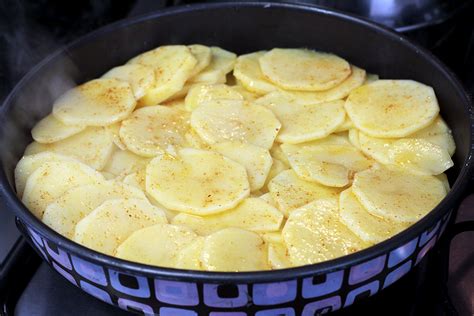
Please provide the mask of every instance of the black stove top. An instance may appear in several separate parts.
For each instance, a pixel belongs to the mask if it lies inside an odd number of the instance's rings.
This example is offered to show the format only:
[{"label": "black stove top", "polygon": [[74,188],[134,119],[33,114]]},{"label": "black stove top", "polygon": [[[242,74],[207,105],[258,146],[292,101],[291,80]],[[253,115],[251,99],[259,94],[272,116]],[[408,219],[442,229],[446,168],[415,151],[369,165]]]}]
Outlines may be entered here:
[{"label": "black stove top", "polygon": [[[190,3],[194,1],[175,1],[140,0],[132,1],[94,0],[76,2],[36,0],[26,0],[22,1],[4,0],[0,2],[0,75],[0,102],[21,77],[44,56],[77,37],[101,26],[123,18],[174,5]],[[99,301],[66,282],[45,264],[39,258],[20,236],[15,227],[13,214],[0,208],[0,315],[109,315],[126,315],[127,313]],[[474,307],[461,306],[448,289],[449,236],[444,236],[445,242],[441,242],[419,266],[393,285],[377,295],[333,315],[474,315]],[[472,6],[460,15],[447,21],[408,32],[408,36],[431,50],[456,72],[470,92],[474,93],[474,10]],[[474,249],[467,243],[458,249],[462,257],[470,256],[470,260],[462,264],[474,266]],[[462,294],[470,299],[474,305],[474,291]],[[474,209],[474,198],[468,207]],[[469,281],[474,284],[474,275]]]}]

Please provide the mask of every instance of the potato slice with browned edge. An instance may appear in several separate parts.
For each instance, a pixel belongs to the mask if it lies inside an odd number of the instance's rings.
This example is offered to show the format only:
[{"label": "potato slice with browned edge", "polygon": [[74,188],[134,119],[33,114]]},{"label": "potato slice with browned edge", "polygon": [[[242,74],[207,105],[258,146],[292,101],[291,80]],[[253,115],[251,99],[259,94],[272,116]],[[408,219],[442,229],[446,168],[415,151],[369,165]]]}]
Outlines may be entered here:
[{"label": "potato slice with browned edge", "polygon": [[70,189],[60,196],[50,204],[46,208],[42,218],[43,222],[52,228],[57,232],[69,238],[73,238],[76,224],[105,201],[113,199],[141,199],[146,200],[145,194],[140,190],[128,185],[119,182],[109,181],[99,183],[89,184],[78,186]]},{"label": "potato slice with browned edge", "polygon": [[[176,267],[178,259],[182,250],[197,240],[198,236],[188,228],[162,223],[141,229],[135,232],[129,237],[117,248],[116,255],[119,258],[151,265],[166,267]],[[143,242],[145,241],[154,241],[152,242]]]},{"label": "potato slice with browned edge", "polygon": [[24,204],[37,218],[42,218],[45,208],[57,198],[69,189],[80,185],[98,183],[105,181],[104,177],[100,173],[80,162],[76,161],[58,161],[54,162],[46,162],[34,171],[28,178],[22,198]]},{"label": "potato slice with browned edge", "polygon": [[327,187],[318,183],[305,181],[299,178],[293,170],[285,170],[271,180],[268,186],[271,195],[273,199],[278,205],[278,209],[284,213],[287,216],[295,209],[308,203],[321,198],[337,197],[340,191],[338,188]]},{"label": "potato slice with browned edge", "polygon": [[150,106],[136,110],[130,117],[123,121],[120,130],[120,138],[130,151],[138,155],[146,157],[153,157],[161,153],[166,152],[174,154],[177,149],[185,146],[186,142],[185,135],[189,130],[189,126],[188,122],[189,116],[188,112],[177,109],[164,106]]},{"label": "potato slice with browned edge", "polygon": [[185,226],[190,228],[199,235],[208,235],[214,232],[227,227],[235,227],[257,232],[278,231],[283,219],[283,214],[270,204],[259,198],[247,198],[234,208],[225,212],[213,215],[205,216],[199,216],[181,213],[173,218],[172,224]]},{"label": "potato slice with browned edge", "polygon": [[237,142],[225,142],[212,145],[212,149],[230,159],[231,159],[245,167],[247,173],[251,191],[256,191],[263,187],[270,170],[273,163],[272,157],[270,155],[268,150],[254,145]]},{"label": "potato slice with browned edge", "polygon": [[351,188],[341,192],[339,203],[340,207],[340,219],[353,233],[366,242],[375,244],[383,241],[391,237],[407,228],[410,224],[397,222],[375,216],[368,212],[360,203],[353,193]]},{"label": "potato slice with browned edge", "polygon": [[51,114],[45,117],[35,125],[31,132],[34,140],[40,143],[53,143],[65,139],[82,131],[86,128],[86,126],[76,125],[67,125],[58,120]]},{"label": "potato slice with browned edge", "polygon": [[159,155],[148,164],[146,171],[146,184],[147,192],[160,203],[169,209],[197,215],[207,215],[221,212],[232,208],[249,195],[250,191],[245,168],[239,164],[215,152],[187,148],[180,150],[177,157],[166,155]]},{"label": "potato slice with browned edge", "polygon": [[332,259],[353,253],[371,245],[362,240],[350,231],[340,220],[337,198],[328,200],[321,199],[310,203],[292,212],[283,229],[282,234],[289,253],[291,262],[295,265],[301,265],[312,264]]},{"label": "potato slice with browned edge", "polygon": [[434,176],[426,175],[417,175],[395,168],[390,168],[379,166],[357,173],[354,178],[352,189],[353,192],[364,207],[373,215],[399,222],[404,222],[411,223],[417,221],[431,211],[446,195],[446,190],[442,181]]},{"label": "potato slice with browned edge", "polygon": [[130,64],[140,64],[154,68],[156,82],[153,88],[149,89],[140,101],[141,105],[156,105],[168,99],[182,89],[186,81],[190,78],[197,63],[197,61],[187,46],[179,45],[169,45],[165,46],[161,46],[157,48],[139,55],[128,62]]},{"label": "potato slice with browned edge", "polygon": [[268,266],[265,245],[263,240],[256,233],[237,228],[225,228],[206,237],[204,246],[201,257],[202,262],[205,268],[210,271],[230,271],[232,272],[265,270],[269,268]]},{"label": "potato slice with browned edge", "polygon": [[355,66],[351,66],[351,75],[338,85],[330,89],[322,91],[280,91],[288,97],[296,100],[300,103],[307,104],[313,104],[331,101],[338,100],[342,99],[348,96],[350,92],[359,87],[364,83],[366,76],[366,71]]},{"label": "potato slice with browned edge", "polygon": [[102,170],[112,153],[114,147],[113,136],[105,127],[89,127],[83,131],[64,140],[49,144],[42,144],[35,142],[31,143],[25,150],[25,155],[30,155],[42,152],[52,152],[68,156],[75,158],[97,170]]},{"label": "potato slice with browned edge", "polygon": [[434,92],[432,88],[416,81],[408,80],[379,80],[367,85],[364,85],[351,92],[346,101],[345,108],[349,116],[356,127],[368,135],[374,137],[379,137],[394,138],[407,136],[431,124],[439,113],[439,106]]},{"label": "potato slice with browned edge", "polygon": [[264,106],[272,111],[281,123],[282,127],[276,139],[280,142],[295,144],[322,138],[326,137],[337,129],[345,120],[344,102],[340,100],[324,103],[307,105],[298,103],[286,97],[279,92],[273,92],[255,101],[258,104]]},{"label": "potato slice with browned edge", "polygon": [[132,112],[136,105],[136,101],[131,87],[129,83],[116,79],[108,78],[110,79],[96,79],[85,83],[68,91],[55,101],[53,108],[53,115],[63,123],[69,125],[92,126],[102,126],[109,125],[124,119]]},{"label": "potato slice with browned edge", "polygon": [[315,91],[327,90],[336,86],[344,81],[351,73],[350,64],[343,59],[333,54],[326,53],[303,49],[289,49],[275,48],[264,54],[259,60],[261,69],[264,76],[270,81],[284,89],[292,90]]},{"label": "potato slice with browned edge", "polygon": [[131,85],[134,95],[137,100],[143,97],[155,84],[155,76],[153,68],[138,64],[125,64],[127,65],[120,66],[113,68],[102,76],[102,78],[113,78],[127,82]]},{"label": "potato slice with browned edge", "polygon": [[193,55],[196,58],[197,62],[191,74],[191,78],[192,77],[198,74],[210,64],[212,55],[211,50],[209,47],[202,45],[198,44],[194,44],[192,45],[188,45],[188,47],[190,51]]},{"label": "potato slice with browned edge", "polygon": [[274,91],[278,89],[275,85],[266,79],[261,70],[259,60],[266,52],[264,51],[260,51],[258,52],[252,53],[239,56],[237,59],[234,70],[234,75],[239,81],[246,89],[255,93],[261,94],[265,94]]},{"label": "potato slice with browned edge", "polygon": [[212,53],[210,64],[199,73],[191,78],[190,78],[189,82],[192,83],[211,83],[209,84],[220,82],[222,77],[225,79],[226,74],[232,71],[236,60],[236,56],[234,53],[230,52],[218,47],[210,47]]},{"label": "potato slice with browned edge", "polygon": [[57,154],[53,152],[46,151],[40,153],[31,155],[23,156],[17,164],[14,173],[15,183],[17,195],[21,198],[28,178],[33,172],[47,162],[72,161],[77,161],[77,160],[68,156]]},{"label": "potato slice with browned edge", "polygon": [[222,101],[231,100],[244,100],[243,96],[229,86],[224,84],[220,84],[208,85],[205,84],[201,85],[194,85],[189,91],[185,98],[185,107],[187,111],[192,111],[198,107],[202,104],[208,102],[213,101],[224,100]]},{"label": "potato slice with browned edge", "polygon": [[[118,246],[122,244],[130,235],[139,230],[159,223],[166,223],[167,221],[163,212],[143,199],[115,199],[111,200],[107,200],[77,223],[75,230],[73,240],[91,249],[110,255],[114,255]],[[143,239],[151,241],[156,239]]]},{"label": "potato slice with browned edge", "polygon": [[267,149],[271,148],[276,137],[280,129],[281,125],[273,113],[269,110],[262,106],[247,103],[243,101],[232,100],[227,102],[210,102],[203,104],[193,111],[191,117],[191,125],[201,138],[210,144],[227,141],[238,141],[255,145]]}]

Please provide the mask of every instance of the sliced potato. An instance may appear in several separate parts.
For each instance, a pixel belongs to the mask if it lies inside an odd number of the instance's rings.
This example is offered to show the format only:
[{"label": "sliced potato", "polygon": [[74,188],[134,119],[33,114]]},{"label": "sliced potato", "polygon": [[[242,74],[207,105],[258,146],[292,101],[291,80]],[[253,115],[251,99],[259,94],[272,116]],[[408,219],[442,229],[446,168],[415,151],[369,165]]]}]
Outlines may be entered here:
[{"label": "sliced potato", "polygon": [[318,184],[319,183],[305,181],[299,178],[293,170],[285,170],[271,180],[268,187],[273,200],[277,203],[278,209],[284,213],[287,216],[295,209],[317,199],[324,198],[333,198],[338,196],[340,189],[328,187]]},{"label": "sliced potato", "polygon": [[425,128],[414,133],[408,136],[410,138],[421,138],[426,140],[436,145],[447,150],[451,157],[454,153],[456,148],[452,133],[448,126],[439,115],[434,121],[434,122]]},{"label": "sliced potato", "polygon": [[117,122],[119,123],[116,123],[109,125],[106,127],[109,133],[111,134],[113,142],[116,146],[122,150],[126,150],[127,148],[120,138],[119,132],[121,127],[121,122]]},{"label": "sliced potato", "polygon": [[164,106],[150,106],[136,110],[128,119],[123,121],[120,131],[120,138],[130,151],[138,155],[146,157],[153,157],[161,153],[166,152],[173,154],[178,148],[183,147],[186,143],[185,135],[189,129],[188,119],[189,115],[187,112],[177,109]]},{"label": "sliced potato", "polygon": [[291,262],[295,265],[301,265],[312,264],[332,259],[353,253],[369,246],[371,244],[366,243],[350,231],[340,220],[337,201],[320,199],[310,203],[292,212],[283,229],[282,234],[289,253]]},{"label": "sliced potato", "polygon": [[130,185],[143,191],[146,191],[146,169],[142,169],[124,176],[122,182],[126,184]]},{"label": "sliced potato", "polygon": [[347,78],[341,83],[330,89],[322,91],[283,91],[281,92],[291,99],[293,99],[300,103],[307,104],[313,104],[331,101],[339,100],[344,98],[348,96],[350,92],[359,87],[364,83],[366,76],[366,71],[355,66],[351,66],[351,75]]},{"label": "sliced potato", "polygon": [[407,172],[400,169],[380,167],[372,168],[355,174],[352,190],[362,205],[373,215],[399,222],[405,222],[409,223],[417,221],[431,211],[446,195],[446,191],[443,182],[434,176],[418,175]]},{"label": "sliced potato", "polygon": [[391,237],[407,228],[410,225],[406,223],[395,222],[388,219],[384,219],[373,215],[364,208],[353,193],[351,188],[341,192],[339,203],[340,207],[340,218],[347,228],[360,238],[366,242],[375,244],[383,241]]},{"label": "sliced potato", "polygon": [[69,238],[73,238],[76,224],[104,202],[113,199],[139,199],[146,200],[146,197],[142,191],[131,186],[119,182],[109,181],[83,185],[69,189],[47,206],[43,215],[42,221],[57,232]]},{"label": "sliced potato", "polygon": [[[162,223],[141,229],[135,232],[129,237],[117,248],[116,255],[119,258],[136,262],[164,267],[176,267],[178,259],[182,250],[197,240],[198,236],[188,228]],[[143,242],[145,241],[154,241],[152,242]]]},{"label": "sliced potato", "polygon": [[210,271],[255,271],[268,269],[268,265],[266,255],[266,251],[264,241],[256,233],[237,228],[225,228],[206,237],[201,257],[202,262],[205,268]]},{"label": "sliced potato", "polygon": [[193,111],[191,118],[191,125],[201,138],[210,144],[227,141],[238,141],[255,145],[267,149],[271,148],[273,142],[279,131],[281,125],[272,112],[264,107],[240,101],[233,100],[226,102],[211,102],[203,104]]},{"label": "sliced potato", "polygon": [[218,47],[210,47],[212,53],[210,64],[199,73],[188,80],[192,83],[215,83],[219,82],[224,78],[224,83],[226,74],[230,72],[233,68],[236,60],[236,56],[234,53],[230,52]]},{"label": "sliced potato", "polygon": [[31,173],[27,180],[22,198],[24,204],[37,218],[42,218],[45,208],[57,198],[69,189],[80,185],[105,182],[104,178],[100,173],[80,162],[76,161],[64,161],[46,162]]},{"label": "sliced potato", "polygon": [[327,90],[336,86],[344,81],[351,73],[351,68],[349,63],[336,55],[304,49],[289,49],[275,48],[264,54],[259,60],[261,69],[263,74],[268,80],[285,89],[292,90],[315,91]]},{"label": "sliced potato", "polygon": [[443,183],[444,187],[445,185],[446,192],[449,192],[450,190],[450,184],[447,175],[444,173],[440,174],[435,176]]},{"label": "sliced potato", "polygon": [[269,243],[268,246],[268,262],[272,269],[283,269],[292,267],[292,265],[287,248],[286,248],[285,244],[281,243]]},{"label": "sliced potato", "polygon": [[25,150],[25,155],[30,155],[42,152],[52,152],[72,157],[77,159],[97,170],[101,170],[104,166],[112,153],[114,146],[112,134],[105,127],[89,127],[80,133],[57,142],[49,144],[42,144],[35,142],[31,143]]},{"label": "sliced potato", "polygon": [[368,84],[378,80],[380,79],[378,75],[377,74],[373,74],[369,73],[366,76],[366,78],[364,84]]},{"label": "sliced potato", "polygon": [[137,100],[143,97],[155,84],[155,76],[153,68],[138,64],[128,64],[113,68],[102,76],[102,78],[113,78],[127,82],[131,85],[134,95]]},{"label": "sliced potato", "polygon": [[202,84],[204,85],[194,85],[189,91],[185,99],[185,107],[187,111],[192,111],[204,103],[212,101],[224,100],[243,100],[243,96],[229,86],[224,84],[220,84],[208,85]]},{"label": "sliced potato", "polygon": [[385,138],[377,138],[369,136],[362,132],[358,131],[357,134],[357,138],[361,151],[365,153],[368,156],[381,163],[386,165],[391,164],[391,160],[389,156],[389,151],[391,147],[396,140],[397,139]]},{"label": "sliced potato", "polygon": [[255,93],[261,94],[265,94],[274,91],[278,89],[275,85],[266,79],[261,70],[259,60],[266,52],[264,51],[260,51],[258,52],[252,53],[239,56],[237,59],[234,70],[234,75],[239,81],[246,89]]},{"label": "sliced potato", "polygon": [[197,63],[197,61],[188,47],[181,45],[169,45],[165,46],[161,46],[153,50],[144,53],[130,60],[128,64],[141,64],[154,69],[156,81],[154,87],[148,90],[141,100],[141,105],[156,105],[168,99],[182,89],[185,83],[191,76]]},{"label": "sliced potato", "polygon": [[226,227],[235,227],[257,232],[278,231],[283,219],[283,214],[270,204],[259,198],[247,198],[234,208],[225,212],[208,216],[199,216],[181,213],[173,218],[172,224],[185,226],[190,228],[199,235],[208,235]]},{"label": "sliced potato", "polygon": [[146,182],[147,192],[160,203],[169,209],[197,215],[205,215],[217,213],[233,208],[242,200],[249,195],[250,190],[245,168],[239,164],[215,152],[187,148],[179,151],[178,157],[163,155],[158,156],[149,163],[146,170]]},{"label": "sliced potato", "polygon": [[344,107],[344,102],[340,100],[331,102],[308,105],[299,104],[289,99],[279,92],[273,92],[261,98],[256,101],[257,104],[262,105],[271,110],[282,124],[281,129],[277,137],[277,141],[285,143],[290,143],[294,144],[322,138],[326,137],[337,129],[344,121],[345,116]]},{"label": "sliced potato", "polygon": [[45,117],[35,125],[31,132],[33,139],[39,143],[53,143],[65,139],[82,131],[86,128],[86,126],[74,125],[67,125],[58,120],[51,114]]},{"label": "sliced potato", "polygon": [[238,163],[245,167],[247,173],[251,191],[256,191],[263,187],[264,184],[273,163],[272,157],[270,156],[269,151],[260,147],[254,145],[237,142],[225,142],[212,145],[213,150]]},{"label": "sliced potato", "polygon": [[189,45],[188,48],[195,58],[197,62],[191,74],[191,78],[199,73],[209,65],[211,61],[211,56],[212,56],[210,48],[206,46],[198,44],[192,44],[194,45]]},{"label": "sliced potato", "polygon": [[[107,200],[77,223],[74,234],[73,240],[91,249],[110,255],[114,255],[118,246],[122,244],[131,234],[143,228],[151,226],[160,223],[166,223],[167,221],[163,212],[157,208],[153,206],[147,201],[143,199],[114,199],[112,200]],[[147,239],[155,241],[155,239]]]},{"label": "sliced potato", "polygon": [[392,163],[412,172],[427,175],[435,175],[443,173],[447,169],[451,168],[454,164],[447,150],[424,139],[411,138],[409,139],[401,139],[394,142],[390,148],[388,154],[389,158]]},{"label": "sliced potato", "polygon": [[281,148],[281,144],[277,143],[274,143],[274,144],[270,150],[270,153],[272,157],[279,160],[280,161],[288,168],[290,167],[290,164],[288,159],[286,155],[282,150]]},{"label": "sliced potato", "polygon": [[283,171],[289,169],[289,166],[288,166],[279,160],[275,158],[273,158],[273,163],[271,167],[267,177],[264,184],[263,191],[268,191],[268,185],[271,180]]},{"label": "sliced potato", "polygon": [[110,79],[96,79],[85,83],[68,91],[55,101],[53,108],[53,115],[61,122],[68,125],[91,126],[103,126],[115,123],[124,119],[132,112],[136,105],[136,103],[132,88],[129,83],[116,79],[108,78]]},{"label": "sliced potato", "polygon": [[145,158],[137,155],[127,150],[123,150],[116,148],[113,152],[109,160],[105,166],[103,171],[110,173],[118,177],[123,177],[132,173],[145,169],[150,159]]},{"label": "sliced potato", "polygon": [[33,172],[47,162],[73,161],[77,161],[77,160],[68,156],[63,155],[52,152],[45,151],[40,153],[31,155],[23,156],[17,164],[14,173],[15,183],[17,195],[21,198],[28,178]]},{"label": "sliced potato", "polygon": [[364,85],[351,92],[345,104],[346,111],[356,127],[368,135],[374,137],[385,137],[390,138],[406,136],[418,131],[432,123],[439,113],[439,107],[436,97],[432,88],[418,82],[410,80],[379,80],[366,85]]},{"label": "sliced potato", "polygon": [[361,147],[359,139],[359,132],[357,129],[353,128],[350,128],[348,132],[348,138],[351,144],[358,149],[362,150]]},{"label": "sliced potato", "polygon": [[176,261],[176,268],[192,270],[204,270],[201,260],[201,254],[204,247],[205,238],[201,237],[197,237],[193,242],[185,247],[178,253]]},{"label": "sliced potato", "polygon": [[209,144],[202,139],[196,131],[192,128],[190,128],[188,132],[185,134],[185,138],[189,147],[198,149],[209,150],[211,149]]},{"label": "sliced potato", "polygon": [[342,124],[333,132],[335,133],[339,133],[347,131],[354,128],[354,126],[352,122],[348,116],[346,115],[344,120]]},{"label": "sliced potato", "polygon": [[359,150],[351,145],[327,144],[316,142],[303,143],[298,145],[282,144],[281,147],[288,158],[293,169],[300,178],[307,181],[317,182],[327,186],[336,187],[343,187],[350,183],[355,172],[359,172],[368,168],[374,163],[365,157]]},{"label": "sliced potato", "polygon": [[254,93],[248,90],[241,85],[239,84],[235,85],[230,87],[237,92],[243,96],[244,100],[249,101],[253,101],[259,98],[261,95]]}]

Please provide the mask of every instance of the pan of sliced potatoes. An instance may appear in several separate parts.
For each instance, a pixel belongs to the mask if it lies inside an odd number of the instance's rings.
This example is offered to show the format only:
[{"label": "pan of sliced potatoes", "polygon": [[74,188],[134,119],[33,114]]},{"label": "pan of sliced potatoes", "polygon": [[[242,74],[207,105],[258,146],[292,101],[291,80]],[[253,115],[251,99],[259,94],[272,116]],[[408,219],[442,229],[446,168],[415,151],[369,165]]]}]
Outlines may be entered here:
[{"label": "pan of sliced potatoes", "polygon": [[19,229],[38,254],[65,279],[103,301],[132,312],[161,315],[313,315],[345,308],[392,285],[423,260],[449,225],[469,184],[472,166],[472,125],[467,94],[452,73],[428,52],[389,30],[354,17],[311,6],[264,3],[223,3],[179,7],[115,23],[80,39],[45,59],[18,84],[1,108],[0,119],[1,165],[1,206],[15,212]]}]

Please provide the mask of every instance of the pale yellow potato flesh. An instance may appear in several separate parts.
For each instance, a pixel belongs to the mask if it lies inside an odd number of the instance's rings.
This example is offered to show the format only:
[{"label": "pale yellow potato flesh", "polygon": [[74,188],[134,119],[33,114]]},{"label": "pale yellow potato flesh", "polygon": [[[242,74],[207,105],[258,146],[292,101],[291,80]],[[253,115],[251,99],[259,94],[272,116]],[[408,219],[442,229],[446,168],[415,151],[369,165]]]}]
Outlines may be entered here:
[{"label": "pale yellow potato flesh", "polygon": [[337,199],[321,199],[312,202],[292,212],[283,229],[282,233],[292,264],[297,265],[313,264],[350,254],[370,246],[370,244],[363,241],[349,230],[340,220]]},{"label": "pale yellow potato flesh", "polygon": [[295,144],[313,140],[323,138],[334,132],[344,121],[345,117],[344,106],[344,102],[340,100],[325,103],[313,104],[301,104],[289,99],[279,92],[273,92],[255,101],[256,103],[270,109],[275,115],[282,125],[281,129],[276,138],[278,142]]},{"label": "pale yellow potato flesh", "polygon": [[212,46],[214,47],[210,47],[211,51],[211,57],[210,64],[199,73],[188,80],[192,83],[216,83],[222,80],[220,79],[224,77],[224,81],[227,73],[231,72],[234,66],[237,56],[233,53],[218,47]]},{"label": "pale yellow potato flesh", "polygon": [[25,155],[31,155],[43,152],[52,152],[74,158],[84,163],[97,170],[102,170],[112,153],[114,148],[113,137],[105,127],[89,127],[83,131],[64,140],[49,144],[41,144],[33,141],[25,150]]},{"label": "pale yellow potato flesh", "polygon": [[210,144],[227,141],[238,141],[248,143],[268,149],[272,147],[274,140],[280,130],[281,124],[272,112],[263,106],[248,103],[241,101],[234,100],[225,102],[211,102],[203,104],[193,111],[191,117],[191,125],[201,138]]},{"label": "pale yellow potato flesh", "polygon": [[185,147],[186,143],[185,135],[189,129],[189,115],[186,111],[164,106],[149,106],[137,110],[128,118],[122,122],[120,130],[120,138],[129,150],[138,155],[145,157],[153,157],[164,152],[173,153],[180,148]]},{"label": "pale yellow potato flesh", "polygon": [[100,183],[88,184],[74,187],[66,191],[46,207],[45,211],[42,217],[43,222],[60,234],[69,238],[73,238],[76,224],[105,201],[115,199],[141,199],[146,200],[146,197],[142,191],[136,188],[119,182],[111,181],[106,181]]},{"label": "pale yellow potato flesh", "polygon": [[126,150],[122,150],[118,148],[115,148],[109,160],[105,166],[102,171],[107,172],[117,177],[121,178],[132,173],[142,170],[144,170],[151,159],[140,156],[135,154],[130,151]]},{"label": "pale yellow potato flesh", "polygon": [[272,164],[264,185],[262,189],[265,192],[269,191],[268,190],[268,185],[273,178],[274,178],[283,171],[288,169],[291,168],[279,160],[275,158],[273,158],[273,164]]},{"label": "pale yellow potato flesh", "polygon": [[362,86],[351,92],[346,101],[345,108],[349,116],[356,127],[368,135],[374,137],[380,137],[395,138],[407,136],[431,124],[437,116],[439,112],[439,106],[433,89],[430,87],[415,81],[409,80],[379,80]]},{"label": "pale yellow potato flesh", "polygon": [[270,204],[259,198],[247,198],[234,208],[225,212],[218,214],[206,216],[199,216],[181,213],[174,217],[171,223],[177,225],[185,226],[190,228],[199,235],[208,235],[227,227],[235,227],[257,232],[279,231],[283,218],[283,214]]},{"label": "pale yellow potato flesh", "polygon": [[288,251],[284,243],[269,243],[268,246],[268,262],[271,268],[274,269],[283,269],[292,267],[292,263],[291,263]]},{"label": "pale yellow potato flesh", "polygon": [[127,65],[120,66],[113,68],[102,76],[102,78],[113,78],[127,82],[131,85],[136,100],[138,100],[144,96],[155,84],[155,75],[153,69],[139,64],[125,64]]},{"label": "pale yellow potato flesh", "polygon": [[212,55],[211,50],[209,47],[202,45],[198,44],[194,44],[192,45],[188,45],[188,47],[190,51],[195,58],[197,62],[192,72],[190,77],[192,77],[198,74],[210,64]]},{"label": "pale yellow potato flesh", "polygon": [[204,103],[221,100],[244,100],[243,96],[229,86],[224,84],[220,84],[208,85],[202,84],[204,85],[196,85],[191,88],[188,92],[185,98],[185,107],[187,111],[192,111]]},{"label": "pale yellow potato flesh", "polygon": [[155,85],[140,99],[141,105],[157,105],[171,97],[183,88],[184,84],[191,76],[197,63],[197,61],[188,47],[183,45],[170,45],[166,46],[161,46],[153,50],[144,53],[130,60],[128,64],[139,64],[153,68],[155,75]]},{"label": "pale yellow potato flesh", "polygon": [[404,223],[396,222],[373,215],[367,211],[352,192],[351,188],[350,188],[340,193],[339,208],[340,219],[353,233],[366,242],[371,243],[379,243],[393,236],[407,228],[410,224]]},{"label": "pale yellow potato flesh", "polygon": [[[136,231],[132,234],[117,248],[116,255],[119,258],[151,265],[166,267],[176,267],[178,259],[182,250],[193,243],[199,237],[189,229],[184,227],[164,223],[160,223]],[[152,242],[143,242],[145,241],[154,241]]]},{"label": "pale yellow potato flesh", "polygon": [[260,51],[258,52],[252,53],[244,55],[238,57],[235,65],[233,74],[246,89],[255,93],[260,94],[265,94],[274,91],[279,88],[266,79],[261,70],[259,60],[265,53],[265,51]]},{"label": "pale yellow potato flesh", "polygon": [[203,265],[208,271],[255,271],[268,269],[267,256],[264,242],[258,234],[245,230],[237,228],[225,228],[206,237],[201,257]]},{"label": "pale yellow potato flesh", "polygon": [[111,134],[113,142],[116,146],[122,150],[126,150],[127,148],[126,146],[120,138],[119,132],[121,127],[121,122],[117,122],[119,123],[116,123],[109,125],[106,127],[110,134]]},{"label": "pale yellow potato flesh", "polygon": [[47,206],[69,189],[80,185],[98,183],[105,181],[104,177],[100,173],[80,162],[76,161],[57,161],[53,162],[46,162],[30,174],[27,180],[22,198],[23,203],[36,217],[41,218]]},{"label": "pale yellow potato flesh", "polygon": [[153,206],[147,201],[143,199],[113,199],[104,202],[78,222],[75,229],[73,240],[91,249],[110,255],[115,255],[118,247],[132,234],[140,229],[154,225],[158,223],[166,223],[167,221],[163,212],[157,208]]},{"label": "pale yellow potato flesh", "polygon": [[260,67],[264,76],[270,81],[284,89],[293,90],[316,91],[326,90],[335,87],[351,75],[351,68],[349,63],[336,55],[304,49],[290,49],[274,48],[259,58]]},{"label": "pale yellow potato flesh", "polygon": [[67,125],[58,120],[51,114],[49,114],[37,123],[31,132],[32,136],[34,140],[40,143],[52,143],[63,140],[84,130],[87,126],[75,125]]},{"label": "pale yellow potato flesh", "polygon": [[194,270],[204,270],[203,265],[201,259],[201,254],[204,247],[205,237],[196,237],[196,239],[190,244],[185,247],[178,253],[176,261],[176,267],[181,269]]},{"label": "pale yellow potato flesh", "polygon": [[136,102],[131,85],[127,82],[112,78],[107,79],[96,79],[85,83],[68,91],[55,101],[53,105],[53,115],[61,122],[68,125],[93,126],[103,126],[112,124],[124,119],[132,112],[136,105]]},{"label": "pale yellow potato flesh", "polygon": [[446,191],[445,186],[441,180],[431,175],[418,175],[399,169],[379,166],[379,167],[366,170],[356,174],[353,181],[352,190],[362,205],[373,215],[399,222],[413,223],[421,218],[431,211],[446,195]]},{"label": "pale yellow potato flesh", "polygon": [[146,172],[146,191],[159,202],[169,209],[196,215],[210,215],[231,209],[250,194],[250,190],[246,171],[243,166],[215,152],[187,148],[179,151],[178,157],[167,155],[159,155],[148,164]]}]

